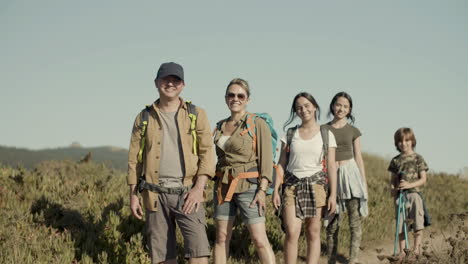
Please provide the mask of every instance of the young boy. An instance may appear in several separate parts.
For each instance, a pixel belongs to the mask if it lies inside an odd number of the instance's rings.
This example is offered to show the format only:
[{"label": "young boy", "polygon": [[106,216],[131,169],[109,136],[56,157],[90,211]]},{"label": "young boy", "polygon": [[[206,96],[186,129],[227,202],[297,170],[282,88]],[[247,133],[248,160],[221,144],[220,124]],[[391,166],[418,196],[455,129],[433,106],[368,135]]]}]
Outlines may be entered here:
[{"label": "young boy", "polygon": [[[400,154],[393,158],[390,163],[388,170],[391,174],[391,190],[393,198],[398,199],[399,192],[403,191],[406,195],[407,219],[413,223],[409,227],[409,231],[413,228],[414,240],[414,245],[413,252],[418,256],[421,252],[422,235],[424,227],[424,217],[423,200],[419,193],[421,188],[426,183],[426,172],[428,169],[427,165],[422,156],[413,151],[416,145],[416,139],[414,133],[411,128],[400,128],[395,132],[394,139],[394,143]],[[400,225],[399,244],[400,254],[404,255],[405,244],[403,230]]]}]

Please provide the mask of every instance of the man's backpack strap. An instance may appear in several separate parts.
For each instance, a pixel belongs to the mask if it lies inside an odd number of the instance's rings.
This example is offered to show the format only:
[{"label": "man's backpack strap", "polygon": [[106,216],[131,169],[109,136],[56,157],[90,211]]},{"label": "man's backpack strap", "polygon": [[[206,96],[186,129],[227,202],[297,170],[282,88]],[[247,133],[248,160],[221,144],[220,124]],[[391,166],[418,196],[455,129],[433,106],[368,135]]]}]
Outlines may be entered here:
[{"label": "man's backpack strap", "polygon": [[[151,109],[151,105],[147,105],[143,110],[141,115],[140,124],[140,138],[141,136],[140,145],[140,149],[138,153],[138,162],[141,163],[143,162],[143,158],[145,147],[146,139],[145,135],[146,135],[149,117]],[[193,154],[197,155],[198,144],[197,139],[196,129],[197,117],[198,113],[196,109],[196,106],[191,103],[191,101],[186,101],[187,108],[189,117],[191,122],[190,127],[190,132],[192,136],[193,142]]]},{"label": "man's backpack strap", "polygon": [[146,138],[146,134],[148,123],[149,117],[149,113],[151,109],[151,107],[152,106],[148,105],[143,110],[141,115],[140,124],[140,138],[141,136],[140,143],[140,148],[138,154],[138,162],[141,163],[143,162],[143,157],[145,145]]},{"label": "man's backpack strap", "polygon": [[323,169],[324,172],[327,172],[328,158],[329,140],[329,129],[326,125],[322,125],[321,127],[320,125],[320,130],[322,138],[323,144],[323,154],[324,156],[322,161]]},{"label": "man's backpack strap", "polygon": [[197,117],[198,113],[197,113],[195,105],[193,105],[191,101],[186,101],[186,105],[188,110],[188,115],[190,119],[191,122],[190,127],[190,132],[192,136],[193,146],[192,145],[194,155],[197,155],[198,144],[197,139],[196,129]]}]

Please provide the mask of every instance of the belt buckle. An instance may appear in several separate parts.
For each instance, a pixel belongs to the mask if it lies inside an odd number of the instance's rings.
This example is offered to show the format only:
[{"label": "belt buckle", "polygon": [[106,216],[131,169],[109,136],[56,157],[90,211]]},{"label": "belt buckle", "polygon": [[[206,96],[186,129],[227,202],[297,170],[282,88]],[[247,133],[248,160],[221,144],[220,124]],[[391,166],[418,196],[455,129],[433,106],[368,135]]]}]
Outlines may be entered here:
[{"label": "belt buckle", "polygon": [[174,187],[170,188],[167,188],[168,194],[175,194],[179,195],[183,193],[183,189],[179,187]]}]

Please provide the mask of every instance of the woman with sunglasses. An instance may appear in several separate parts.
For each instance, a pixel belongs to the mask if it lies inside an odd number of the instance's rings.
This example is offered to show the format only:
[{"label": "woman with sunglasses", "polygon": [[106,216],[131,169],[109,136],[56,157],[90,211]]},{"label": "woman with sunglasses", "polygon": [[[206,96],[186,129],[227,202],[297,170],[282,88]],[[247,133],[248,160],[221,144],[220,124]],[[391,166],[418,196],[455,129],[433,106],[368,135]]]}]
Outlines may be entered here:
[{"label": "woman with sunglasses", "polygon": [[229,246],[235,218],[238,210],[248,230],[259,257],[261,263],[275,263],[275,256],[266,235],[265,220],[265,198],[268,186],[272,180],[272,148],[270,131],[265,121],[260,118],[255,118],[256,143],[250,133],[245,133],[248,119],[247,106],[250,101],[250,90],[247,81],[236,77],[228,84],[225,95],[225,101],[230,111],[230,116],[218,122],[215,130],[214,139],[218,161],[216,168],[217,172],[217,178],[215,186],[214,198],[216,231],[216,240],[214,248],[214,264],[226,263],[229,255]]}]

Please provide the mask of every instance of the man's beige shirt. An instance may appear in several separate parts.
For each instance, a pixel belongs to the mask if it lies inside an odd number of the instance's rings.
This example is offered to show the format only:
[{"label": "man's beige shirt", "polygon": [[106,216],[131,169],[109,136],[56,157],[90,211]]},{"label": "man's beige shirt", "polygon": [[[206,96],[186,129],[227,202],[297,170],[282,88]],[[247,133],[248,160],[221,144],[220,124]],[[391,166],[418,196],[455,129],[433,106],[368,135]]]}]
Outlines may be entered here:
[{"label": "man's beige shirt", "polygon": [[[206,113],[202,108],[196,107],[197,113],[197,123],[196,127],[198,150],[197,156],[193,152],[193,140],[190,131],[190,120],[186,104],[181,98],[181,105],[177,114],[177,121],[183,153],[185,175],[182,182],[186,186],[192,186],[196,181],[198,175],[205,175],[211,178],[215,176],[215,166],[214,149],[210,127]],[[151,106],[145,139],[145,154],[143,158],[143,163],[138,163],[138,153],[140,149],[141,135],[141,121],[143,110],[137,116],[133,126],[129,150],[127,184],[132,185],[137,185],[137,178],[144,174],[147,183],[158,184],[161,150],[162,130],[159,116],[160,110],[158,106],[159,100],[156,100]],[[149,210],[153,211],[157,211],[157,193],[144,190],[142,194],[144,207]]]}]

